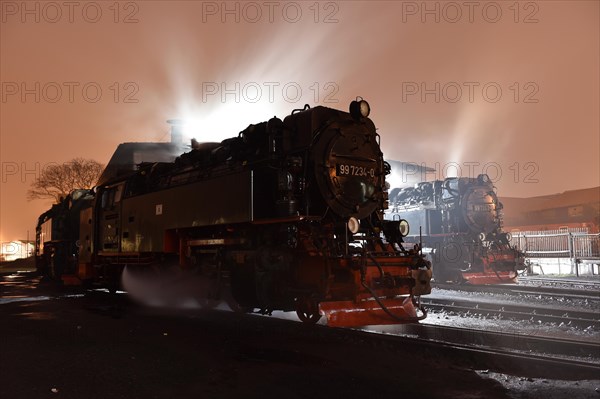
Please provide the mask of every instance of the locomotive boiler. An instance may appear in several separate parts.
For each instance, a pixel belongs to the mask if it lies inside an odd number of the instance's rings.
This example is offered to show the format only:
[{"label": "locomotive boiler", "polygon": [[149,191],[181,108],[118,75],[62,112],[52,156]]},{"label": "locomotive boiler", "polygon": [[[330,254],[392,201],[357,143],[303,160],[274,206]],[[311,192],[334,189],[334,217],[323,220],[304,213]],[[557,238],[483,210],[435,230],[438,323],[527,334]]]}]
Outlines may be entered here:
[{"label": "locomotive boiler", "polygon": [[[402,246],[405,221],[384,219],[384,210],[389,203],[385,176],[391,171],[380,150],[380,138],[369,115],[370,109],[366,101],[357,98],[346,112],[320,106],[296,110],[282,120],[275,117],[266,122],[250,125],[236,136],[217,143],[192,143],[192,150],[179,156],[174,162],[143,162],[131,173],[104,174],[97,188],[93,205],[79,211],[80,222],[77,276],[82,281],[101,282],[115,289],[125,268],[135,275],[171,266],[200,275],[211,284],[203,286],[204,294],[215,299],[230,290],[236,308],[270,314],[273,310],[295,311],[302,321],[315,323],[323,314],[330,325],[341,326],[410,322],[422,319],[426,314],[417,301],[419,296],[430,292],[431,265],[417,249]],[[109,163],[106,168],[119,169]]]},{"label": "locomotive boiler", "polygon": [[409,188],[395,188],[390,193],[390,208],[386,215],[386,219],[395,220],[400,215],[410,223],[412,230],[405,241],[412,242],[423,242],[423,250],[428,253],[432,263],[434,279],[442,283],[446,281],[460,282],[465,281],[472,284],[490,284],[514,282],[518,271],[525,269],[524,256],[510,245],[510,233],[502,232],[502,205],[499,201],[492,183],[487,175],[483,174],[475,178],[453,178],[419,183]]}]

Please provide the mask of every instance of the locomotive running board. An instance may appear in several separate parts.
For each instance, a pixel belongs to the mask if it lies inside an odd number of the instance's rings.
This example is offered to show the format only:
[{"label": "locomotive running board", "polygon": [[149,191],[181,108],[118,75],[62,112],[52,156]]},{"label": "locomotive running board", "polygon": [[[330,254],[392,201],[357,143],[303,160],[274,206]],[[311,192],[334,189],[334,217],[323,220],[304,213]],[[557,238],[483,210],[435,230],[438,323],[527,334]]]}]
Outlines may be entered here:
[{"label": "locomotive running board", "polygon": [[[375,300],[365,300],[357,303],[353,301],[343,301],[321,302],[319,305],[319,312],[327,318],[327,325],[335,327],[352,327],[370,325],[399,324],[404,322],[388,315]],[[404,298],[385,299],[381,299],[382,304],[395,316],[400,319],[404,319],[406,323],[415,322],[418,316],[416,309],[410,297],[402,297]]]}]

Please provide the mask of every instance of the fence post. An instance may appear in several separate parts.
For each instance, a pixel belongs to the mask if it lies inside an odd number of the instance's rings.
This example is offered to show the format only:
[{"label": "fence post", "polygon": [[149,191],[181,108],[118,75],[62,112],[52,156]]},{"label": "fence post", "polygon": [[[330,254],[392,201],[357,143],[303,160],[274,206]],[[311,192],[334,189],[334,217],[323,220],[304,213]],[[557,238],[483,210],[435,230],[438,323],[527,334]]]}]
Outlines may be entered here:
[{"label": "fence post", "polygon": [[577,260],[575,252],[574,240],[574,236],[570,231],[568,234],[568,246],[571,265],[571,266],[575,266],[575,272],[577,277],[579,277],[579,272]]},{"label": "fence post", "polygon": [[518,249],[524,253],[525,253],[525,252],[523,248],[522,241],[522,237],[521,233],[518,233]]}]

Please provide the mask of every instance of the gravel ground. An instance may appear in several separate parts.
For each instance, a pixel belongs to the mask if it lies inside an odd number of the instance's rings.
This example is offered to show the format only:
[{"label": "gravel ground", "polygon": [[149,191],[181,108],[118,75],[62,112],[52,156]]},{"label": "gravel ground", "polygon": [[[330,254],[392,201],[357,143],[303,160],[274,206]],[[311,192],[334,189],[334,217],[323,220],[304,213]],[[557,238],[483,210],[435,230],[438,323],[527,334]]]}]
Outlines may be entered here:
[{"label": "gravel ground", "polygon": [[11,302],[0,307],[2,365],[0,375],[0,398],[181,398],[194,397],[217,398],[280,398],[383,397],[404,396],[424,398],[450,397],[459,398],[506,398],[505,389],[495,381],[483,378],[471,370],[455,367],[447,361],[430,356],[423,360],[415,349],[381,345],[378,341],[360,338],[341,330],[313,327],[277,319],[213,311],[195,312],[148,310],[129,305],[91,303],[85,298],[32,302]]},{"label": "gravel ground", "polygon": [[[516,333],[539,336],[600,342],[600,331],[591,328],[579,328],[566,325],[562,323],[558,325],[547,324],[531,321],[522,321],[516,322],[495,317],[489,318],[479,316],[465,317],[443,313],[430,313],[425,323],[487,330],[508,333]],[[435,288],[429,297],[434,298],[452,299],[458,297],[475,301],[520,305],[529,304],[532,308],[539,307],[563,308],[565,312],[581,310],[600,313],[600,301],[575,300],[571,301],[559,296],[553,297],[544,297],[537,295],[518,295],[487,293],[440,289]]]},{"label": "gravel ground", "polygon": [[452,298],[458,296],[465,299],[478,300],[489,302],[497,302],[520,305],[526,303],[534,306],[558,308],[583,310],[587,311],[600,312],[600,298],[596,299],[589,299],[571,298],[559,295],[551,295],[553,296],[534,294],[512,293],[508,291],[505,293],[498,293],[467,291],[463,291],[459,288],[453,290],[434,288],[429,298]]},{"label": "gravel ground", "polygon": [[472,370],[462,362],[422,352],[419,348],[394,345],[371,338],[359,337],[343,329],[313,327],[276,318],[192,309],[147,308],[132,303],[126,295],[109,296],[101,294],[82,296],[75,292],[58,291],[31,276],[17,278],[4,275],[0,283],[0,322],[0,397],[4,399],[35,398],[296,398],[354,398],[407,397],[430,398],[599,398],[600,381],[569,381],[530,379],[525,376],[506,376],[487,370]]},{"label": "gravel ground", "polygon": [[561,399],[565,398],[574,399],[587,399],[600,398],[600,381],[596,380],[568,381],[537,379],[513,376],[490,372],[478,372],[479,375],[497,381],[503,385],[507,391],[508,396],[515,399]]}]

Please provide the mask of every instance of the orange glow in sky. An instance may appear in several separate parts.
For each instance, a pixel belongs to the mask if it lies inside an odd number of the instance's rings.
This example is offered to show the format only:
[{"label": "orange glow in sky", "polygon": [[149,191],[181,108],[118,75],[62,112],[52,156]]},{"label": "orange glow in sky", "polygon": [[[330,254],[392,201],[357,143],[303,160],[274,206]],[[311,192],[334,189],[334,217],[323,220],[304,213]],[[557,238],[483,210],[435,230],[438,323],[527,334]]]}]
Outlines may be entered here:
[{"label": "orange glow in sky", "polygon": [[529,197],[600,185],[599,69],[600,5],[595,1],[376,2],[371,1],[277,2],[199,2],[183,1],[77,2],[2,1],[0,27],[0,152],[2,168],[0,199],[0,242],[32,237],[37,216],[51,205],[46,201],[26,202],[26,189],[46,165],[84,156],[106,164],[119,143],[137,141],[169,141],[167,119],[184,118],[192,121],[196,131],[189,133],[201,141],[218,141],[235,135],[251,123],[263,122],[274,116],[283,117],[306,104],[345,109],[357,95],[369,101],[386,157],[431,167],[448,175],[490,174],[501,196]]}]

